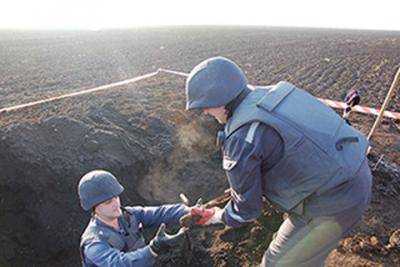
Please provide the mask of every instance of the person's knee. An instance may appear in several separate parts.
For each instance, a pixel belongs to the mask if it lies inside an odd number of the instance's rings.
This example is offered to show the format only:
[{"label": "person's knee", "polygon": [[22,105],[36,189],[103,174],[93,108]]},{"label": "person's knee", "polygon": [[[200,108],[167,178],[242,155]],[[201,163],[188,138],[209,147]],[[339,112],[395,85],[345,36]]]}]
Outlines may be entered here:
[{"label": "person's knee", "polygon": [[265,253],[264,253],[261,264],[260,266],[264,267],[268,266],[276,266],[278,261],[278,254],[271,251],[269,247]]},{"label": "person's knee", "polygon": [[269,248],[268,248],[266,252],[264,254],[262,261],[261,266],[265,267],[266,266],[270,267],[275,266],[283,266],[287,267],[296,266],[296,267],[301,266],[307,266],[301,264],[298,259],[293,258],[292,256],[286,253],[284,253],[280,251],[274,251],[273,249]]},{"label": "person's knee", "polygon": [[291,238],[287,239],[283,235],[278,235],[273,239],[268,248],[265,252],[263,257],[261,266],[298,266],[298,258],[294,257],[290,252],[290,248],[293,240]]},{"label": "person's knee", "polygon": [[268,249],[265,253],[262,262],[262,266],[322,266],[326,257],[329,253],[337,244],[341,237],[343,230],[339,223],[332,219],[317,218],[305,225],[295,224],[294,222],[293,227],[281,228],[277,235],[270,244]]}]

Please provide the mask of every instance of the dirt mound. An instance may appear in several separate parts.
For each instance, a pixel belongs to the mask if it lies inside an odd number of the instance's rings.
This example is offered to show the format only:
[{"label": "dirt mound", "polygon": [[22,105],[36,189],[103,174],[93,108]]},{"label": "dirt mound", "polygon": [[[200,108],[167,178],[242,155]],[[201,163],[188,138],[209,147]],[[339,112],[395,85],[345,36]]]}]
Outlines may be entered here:
[{"label": "dirt mound", "polygon": [[[2,192],[8,192],[2,202],[3,211],[2,224],[2,237],[9,239],[0,246],[8,247],[9,243],[13,244],[14,252],[9,248],[0,251],[8,251],[8,255],[3,256],[8,260],[21,259],[37,262],[37,260],[48,261],[50,254],[56,254],[72,245],[71,234],[76,237],[78,233],[77,222],[81,221],[76,194],[77,178],[90,169],[99,168],[112,170],[127,180],[129,173],[129,180],[135,182],[141,174],[147,172],[145,162],[150,159],[144,152],[144,148],[137,146],[126,141],[126,137],[118,136],[118,132],[106,131],[67,117],[51,117],[36,124],[20,124],[12,125],[1,131],[1,162],[2,176],[0,188]],[[136,194],[131,197],[135,200],[141,200],[140,196]]]},{"label": "dirt mound", "polygon": [[[0,189],[1,194],[0,209],[0,239],[0,266],[53,263],[57,260],[63,265],[78,264],[79,260],[77,247],[80,235],[88,219],[88,215],[81,210],[76,192],[77,184],[83,174],[93,169],[105,169],[114,173],[126,188],[121,200],[126,204],[154,204],[179,201],[178,194],[184,192],[195,199],[201,195],[207,199],[223,191],[226,187],[222,169],[216,166],[218,155],[212,141],[218,126],[211,120],[192,119],[193,114],[183,114],[183,99],[178,108],[169,103],[168,91],[153,85],[151,90],[146,84],[141,88],[129,87],[136,90],[125,93],[124,97],[116,98],[121,92],[65,101],[47,106],[34,107],[26,112],[24,117],[19,120],[19,113],[5,115],[2,119],[3,127],[0,131],[0,166],[1,170]],[[138,98],[144,102],[138,109]],[[215,185],[215,190],[210,190],[210,184]],[[126,99],[126,103],[119,101]]]}]

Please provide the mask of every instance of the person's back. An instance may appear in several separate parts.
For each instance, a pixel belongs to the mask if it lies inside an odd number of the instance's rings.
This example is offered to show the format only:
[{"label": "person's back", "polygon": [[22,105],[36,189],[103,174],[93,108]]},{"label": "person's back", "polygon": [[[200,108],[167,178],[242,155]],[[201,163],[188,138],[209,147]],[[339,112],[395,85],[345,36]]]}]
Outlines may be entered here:
[{"label": "person's back", "polygon": [[[344,122],[335,112],[312,96],[288,83],[280,82],[270,90],[258,89],[251,91],[248,95],[234,110],[225,127],[225,135],[227,140],[243,125],[258,122],[265,124],[274,129],[282,139],[284,146],[284,152],[280,161],[265,173],[268,179],[263,192],[271,201],[287,211],[293,210],[312,194],[316,192],[319,194],[350,181],[365,160],[368,143],[365,137],[356,130]],[[332,207],[331,213],[340,211],[351,205],[355,204],[356,200],[351,203],[347,203],[343,201],[335,202],[337,207]],[[237,157],[229,160],[238,161]]]}]

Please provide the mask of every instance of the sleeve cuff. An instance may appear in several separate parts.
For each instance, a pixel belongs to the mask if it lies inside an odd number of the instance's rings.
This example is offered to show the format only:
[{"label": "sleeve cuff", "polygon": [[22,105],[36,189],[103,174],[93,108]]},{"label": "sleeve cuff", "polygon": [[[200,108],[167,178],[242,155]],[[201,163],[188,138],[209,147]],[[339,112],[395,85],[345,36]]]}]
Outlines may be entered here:
[{"label": "sleeve cuff", "polygon": [[237,214],[233,207],[234,204],[232,202],[228,202],[224,209],[223,218],[222,220],[229,226],[234,228],[242,226],[243,224],[254,220],[254,219],[249,220],[242,217],[241,215]]}]

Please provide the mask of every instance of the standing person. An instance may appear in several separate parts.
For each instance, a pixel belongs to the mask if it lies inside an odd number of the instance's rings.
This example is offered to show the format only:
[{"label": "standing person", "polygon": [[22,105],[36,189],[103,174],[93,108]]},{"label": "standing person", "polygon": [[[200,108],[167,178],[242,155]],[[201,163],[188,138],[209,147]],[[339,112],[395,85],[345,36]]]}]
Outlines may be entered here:
[{"label": "standing person", "polygon": [[[85,211],[92,210],[92,216],[88,225],[81,237],[80,248],[83,266],[153,266],[156,256],[166,254],[179,248],[184,241],[184,233],[185,229],[181,228],[177,234],[173,235],[169,235],[165,233],[165,223],[178,224],[181,217],[189,212],[190,208],[182,204],[166,205],[155,207],[143,207],[139,206],[129,207],[121,207],[119,196],[125,189],[110,172],[100,170],[96,170],[88,173],[81,178],[78,187],[78,192],[81,205]],[[160,226],[156,235],[147,246],[142,235],[142,228],[149,227],[157,227]]]},{"label": "standing person", "polygon": [[200,209],[192,209],[192,213],[203,217],[196,223],[205,225],[223,222],[232,228],[255,219],[260,215],[262,207],[262,196],[290,215],[283,222],[262,259],[261,266],[322,266],[327,256],[337,245],[339,240],[360,221],[362,214],[370,200],[372,178],[366,157],[368,142],[364,136],[345,122],[341,117],[310,94],[286,82],[280,82],[276,85],[264,87],[250,86],[242,70],[231,60],[221,57],[215,57],[203,61],[192,70],[186,82],[187,110],[197,109],[215,118],[220,124],[224,124],[224,131],[218,134],[223,154],[223,168],[226,172],[230,186],[231,200],[224,208]]}]

